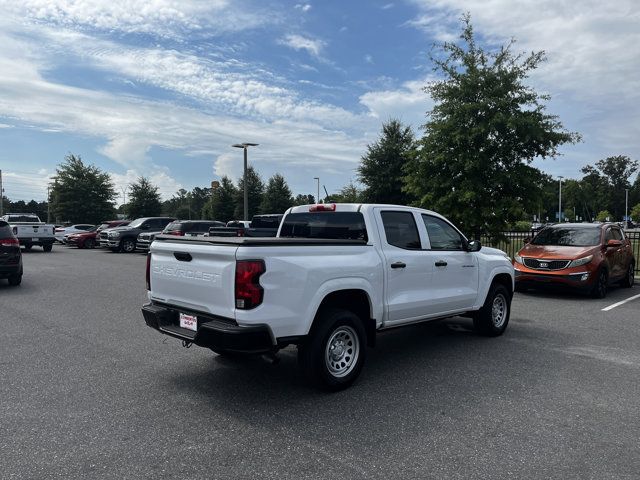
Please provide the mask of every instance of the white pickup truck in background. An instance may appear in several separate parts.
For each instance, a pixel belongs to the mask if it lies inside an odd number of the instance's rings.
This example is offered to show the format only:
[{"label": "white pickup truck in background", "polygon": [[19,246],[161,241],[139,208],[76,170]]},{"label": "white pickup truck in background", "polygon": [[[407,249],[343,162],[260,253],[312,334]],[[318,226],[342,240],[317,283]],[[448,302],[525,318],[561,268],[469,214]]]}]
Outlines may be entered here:
[{"label": "white pickup truck in background", "polygon": [[325,204],[293,207],[286,212],[275,238],[174,237],[166,235],[156,236],[147,259],[147,283],[149,302],[142,309],[147,325],[167,335],[211,349],[220,354],[255,353],[274,353],[290,344],[297,344],[300,361],[307,374],[326,388],[336,390],[349,386],[361,372],[366,356],[366,347],[375,345],[376,332],[389,328],[460,315],[471,316],[476,330],[481,334],[495,336],[503,333],[508,325],[514,281],[514,268],[504,252],[470,241],[442,216],[430,211],[403,206],[360,204]]},{"label": "white pickup truck in background", "polygon": [[40,218],[35,214],[29,213],[8,213],[1,218],[8,223],[11,227],[15,236],[18,238],[20,245],[24,246],[25,250],[30,250],[33,245],[41,246],[46,253],[52,251],[52,247],[55,240],[54,234],[55,226],[41,222]]}]

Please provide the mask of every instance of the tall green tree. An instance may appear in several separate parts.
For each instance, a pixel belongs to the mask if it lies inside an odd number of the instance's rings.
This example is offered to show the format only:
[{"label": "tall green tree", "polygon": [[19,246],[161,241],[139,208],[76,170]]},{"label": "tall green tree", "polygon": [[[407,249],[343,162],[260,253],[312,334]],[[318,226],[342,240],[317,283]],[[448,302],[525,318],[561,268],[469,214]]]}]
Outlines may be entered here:
[{"label": "tall green tree", "polygon": [[412,151],[415,146],[415,139],[411,128],[394,119],[383,124],[380,138],[372,144],[368,145],[366,154],[362,157],[358,170],[359,180],[366,186],[362,195],[366,201],[373,203],[386,203],[404,205],[409,203],[410,197],[407,192],[403,190],[403,170],[410,158]]},{"label": "tall green tree", "polygon": [[260,204],[260,211],[264,213],[283,213],[294,204],[294,199],[285,179],[281,174],[276,173],[269,179]]},{"label": "tall green tree", "polygon": [[142,217],[157,216],[161,215],[162,209],[161,197],[158,191],[158,187],[152,184],[148,178],[142,176],[134,183],[129,185],[129,201],[127,207],[127,213],[129,218],[133,219]]},{"label": "tall green tree", "polygon": [[248,204],[248,219],[244,219],[243,207],[244,203],[243,193],[244,191],[244,179],[241,177],[238,182],[236,196],[235,219],[240,220],[251,220],[252,217],[260,212],[260,208],[264,191],[264,184],[260,176],[251,165],[247,170]]},{"label": "tall green tree", "polygon": [[309,194],[299,194],[295,197],[294,201],[294,205],[299,206],[297,205],[302,205],[315,204],[316,202],[315,198],[313,195]]},{"label": "tall green tree", "polygon": [[336,194],[331,195],[330,201],[338,203],[359,203],[364,201],[365,196],[364,191],[360,189],[352,182],[351,182],[345,186]]},{"label": "tall green tree", "polygon": [[96,224],[111,218],[114,214],[114,201],[117,197],[112,179],[109,174],[104,172],[94,165],[85,165],[79,155],[69,154],[65,159],[56,169],[56,173],[50,186],[51,210],[53,218],[57,221],[64,222],[78,223],[83,222]]},{"label": "tall green tree", "polygon": [[618,155],[599,160],[594,166],[590,165],[585,166],[582,171],[586,176],[590,176],[599,179],[601,197],[608,203],[602,206],[606,207],[613,213],[612,218],[616,220],[621,220],[624,215],[625,201],[625,189],[631,189],[630,177],[638,170],[638,161],[630,159],[628,156]]},{"label": "tall green tree", "polygon": [[527,78],[545,59],[544,51],[527,55],[511,53],[512,42],[494,51],[487,51],[477,44],[469,15],[463,15],[460,42],[441,44],[441,55],[431,57],[436,69],[445,77],[424,87],[435,103],[424,126],[425,134],[419,142],[418,151],[406,168],[406,190],[417,198],[418,205],[438,211],[446,215],[468,233],[477,236],[484,232],[496,237],[507,225],[522,217],[524,199],[537,192],[540,172],[529,165],[534,159],[558,156],[558,146],[579,141],[580,135],[566,131],[557,116],[548,114],[544,103],[550,97],[538,93],[528,85]]},{"label": "tall green tree", "polygon": [[207,202],[203,207],[202,214],[205,219],[227,222],[234,219],[235,210],[236,204],[237,190],[232,181],[229,177],[223,176],[220,181],[220,185],[212,190],[211,196]]}]

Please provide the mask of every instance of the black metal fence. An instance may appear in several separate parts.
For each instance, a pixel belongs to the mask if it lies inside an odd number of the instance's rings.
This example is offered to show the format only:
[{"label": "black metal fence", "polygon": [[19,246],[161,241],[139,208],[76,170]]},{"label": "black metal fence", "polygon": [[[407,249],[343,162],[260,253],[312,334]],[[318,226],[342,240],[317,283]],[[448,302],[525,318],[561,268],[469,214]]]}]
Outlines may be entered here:
[{"label": "black metal fence", "polygon": [[[513,259],[514,255],[525,245],[525,239],[532,238],[536,233],[529,231],[508,231],[501,234],[506,238],[499,240],[493,240],[485,235],[481,236],[481,241],[482,245],[493,247],[504,251]],[[640,231],[634,231],[630,232],[626,231],[625,235],[630,239],[636,261],[635,268],[636,273],[640,274]]]}]

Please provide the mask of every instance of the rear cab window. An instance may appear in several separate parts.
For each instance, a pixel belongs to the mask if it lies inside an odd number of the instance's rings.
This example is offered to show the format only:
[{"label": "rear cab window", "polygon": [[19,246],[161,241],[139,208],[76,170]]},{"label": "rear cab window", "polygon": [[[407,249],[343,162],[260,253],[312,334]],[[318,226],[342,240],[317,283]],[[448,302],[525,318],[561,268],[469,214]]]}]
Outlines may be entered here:
[{"label": "rear cab window", "polygon": [[347,239],[368,241],[368,236],[363,215],[361,212],[324,212],[310,212],[290,213],[285,217],[280,230],[280,237],[291,238]]},{"label": "rear cab window", "polygon": [[413,213],[408,211],[381,211],[380,213],[384,229],[386,240],[388,244],[399,248],[410,250],[420,250],[422,247],[418,230]]}]

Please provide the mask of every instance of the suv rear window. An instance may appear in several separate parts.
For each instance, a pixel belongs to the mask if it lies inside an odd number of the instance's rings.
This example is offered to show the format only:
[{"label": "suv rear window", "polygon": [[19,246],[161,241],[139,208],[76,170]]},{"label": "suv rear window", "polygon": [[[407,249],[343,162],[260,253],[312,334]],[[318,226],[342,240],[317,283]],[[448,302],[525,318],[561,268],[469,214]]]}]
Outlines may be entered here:
[{"label": "suv rear window", "polygon": [[292,213],[286,216],[282,225],[280,232],[280,237],[297,238],[349,239],[368,240],[366,228],[363,215],[359,212],[305,212],[303,213]]},{"label": "suv rear window", "polygon": [[282,219],[282,214],[277,216],[254,216],[250,224],[250,228],[272,228],[277,229],[279,226]]}]

